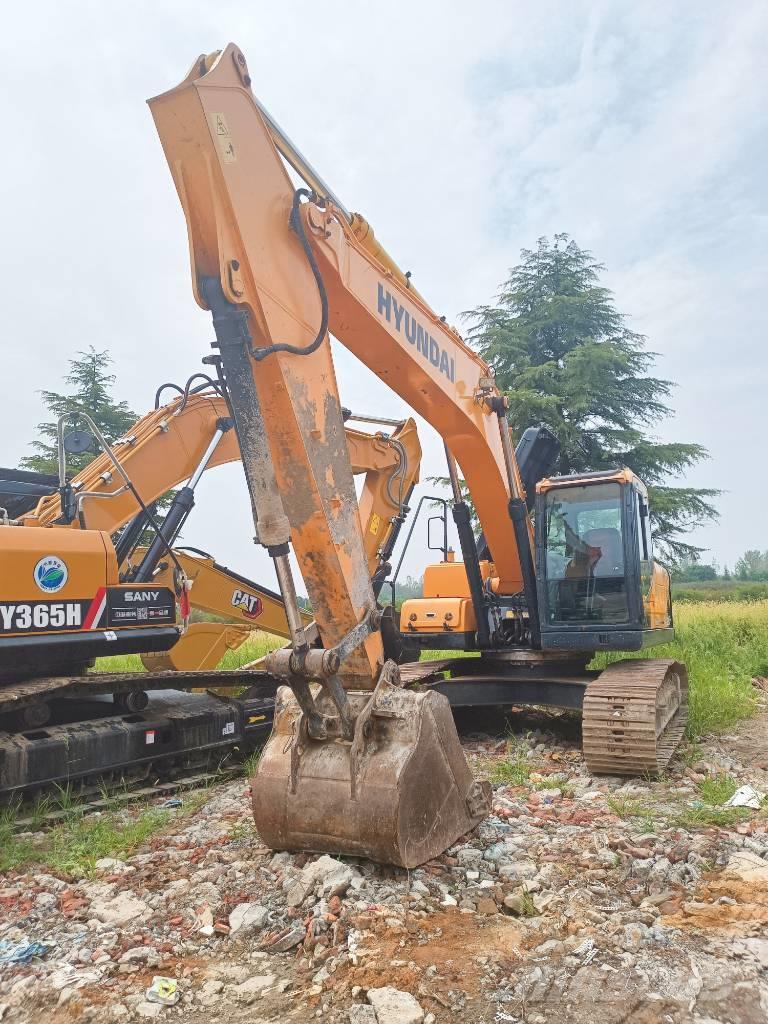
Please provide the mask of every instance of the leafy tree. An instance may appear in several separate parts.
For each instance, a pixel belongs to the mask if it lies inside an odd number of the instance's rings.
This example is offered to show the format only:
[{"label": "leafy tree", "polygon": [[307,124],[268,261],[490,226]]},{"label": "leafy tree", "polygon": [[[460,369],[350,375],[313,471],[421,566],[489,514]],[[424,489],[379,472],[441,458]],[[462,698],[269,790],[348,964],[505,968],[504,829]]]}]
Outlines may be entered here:
[{"label": "leafy tree", "polygon": [[[413,598],[419,598],[422,596],[423,584],[423,579],[407,575],[404,580],[397,581],[396,588],[396,599],[395,604],[398,609],[400,609],[404,601]],[[389,600],[388,589],[388,583],[385,581],[383,594],[387,594],[387,601]]]},{"label": "leafy tree", "polygon": [[[77,413],[86,412],[100,429],[108,442],[112,443],[125,433],[137,419],[125,401],[116,402],[111,395],[116,376],[107,371],[112,361],[107,351],[98,351],[91,345],[88,350],[78,352],[76,358],[70,360],[70,370],[64,381],[72,388],[67,394],[44,390],[40,392],[45,406],[56,420],[38,424],[39,438],[30,443],[36,454],[21,459],[21,467],[43,473],[55,474],[58,470],[57,445],[57,421],[60,416],[69,414],[65,430],[88,429],[86,421]],[[75,475],[95,457],[98,451],[94,450],[78,455],[67,455],[67,465],[71,475]]]},{"label": "leafy tree", "polygon": [[755,549],[751,549],[746,551],[737,561],[735,565],[735,574],[739,580],[746,580],[759,581],[768,579],[768,550],[763,552]]},{"label": "leafy tree", "polygon": [[695,558],[689,556],[685,556],[677,562],[674,568],[673,574],[675,582],[692,582],[709,581],[717,579],[717,568],[715,564],[702,564]]},{"label": "leafy tree", "polygon": [[651,375],[655,354],[646,350],[644,337],[628,329],[625,316],[615,308],[611,292],[598,282],[603,266],[565,234],[555,234],[554,239],[540,238],[536,251],[522,250],[520,263],[513,268],[498,295],[498,305],[482,306],[465,314],[470,324],[469,340],[493,369],[499,386],[510,399],[509,420],[514,434],[519,436],[526,427],[545,422],[563,445],[557,469],[563,474],[628,466],[649,485],[654,537],[663,556],[672,562],[702,550],[682,540],[686,533],[718,515],[710,500],[718,494],[717,490],[676,486],[670,482],[708,455],[703,446],[693,443],[667,443],[654,440],[648,431],[671,411],[667,403],[673,383]]}]

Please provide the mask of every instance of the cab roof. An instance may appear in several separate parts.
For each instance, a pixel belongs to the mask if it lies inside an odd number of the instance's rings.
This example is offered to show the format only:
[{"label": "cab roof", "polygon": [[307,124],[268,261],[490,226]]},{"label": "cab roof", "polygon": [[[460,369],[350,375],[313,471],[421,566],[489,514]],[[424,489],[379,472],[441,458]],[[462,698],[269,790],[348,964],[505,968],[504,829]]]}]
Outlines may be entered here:
[{"label": "cab roof", "polygon": [[542,494],[548,492],[549,490],[577,486],[586,486],[599,483],[615,482],[621,485],[630,485],[634,487],[644,495],[648,494],[646,486],[636,474],[628,468],[623,468],[614,470],[579,473],[563,476],[548,477],[539,481],[536,486],[536,494]]}]

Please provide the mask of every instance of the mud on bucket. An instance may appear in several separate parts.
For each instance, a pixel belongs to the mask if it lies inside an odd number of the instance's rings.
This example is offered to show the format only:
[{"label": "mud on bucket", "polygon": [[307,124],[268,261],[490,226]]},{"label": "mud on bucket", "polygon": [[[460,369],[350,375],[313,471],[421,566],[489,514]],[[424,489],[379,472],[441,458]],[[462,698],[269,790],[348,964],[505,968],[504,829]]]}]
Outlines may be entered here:
[{"label": "mud on bucket", "polygon": [[[252,790],[254,822],[264,842],[274,850],[302,850],[359,856],[378,862],[413,868],[440,854],[486,817],[490,808],[490,785],[474,780],[459,741],[447,697],[434,691],[412,692],[382,681],[374,693],[348,692],[352,715],[357,719],[356,738],[352,743],[333,736],[320,742],[310,738],[303,725],[301,711],[289,687],[278,690],[273,731],[261,758]],[[320,712],[330,716],[334,709],[329,699],[322,694],[316,699]]]}]

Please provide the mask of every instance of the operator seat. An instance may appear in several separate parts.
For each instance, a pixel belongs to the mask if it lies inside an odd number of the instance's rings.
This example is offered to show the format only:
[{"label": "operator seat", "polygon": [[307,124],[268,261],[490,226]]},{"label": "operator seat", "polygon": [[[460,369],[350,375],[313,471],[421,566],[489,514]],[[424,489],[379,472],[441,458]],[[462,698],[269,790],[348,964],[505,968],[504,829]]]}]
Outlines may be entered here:
[{"label": "operator seat", "polygon": [[618,576],[624,576],[624,562],[622,540],[620,530],[613,528],[599,528],[586,531],[582,536],[582,541],[591,548],[599,550],[600,554],[596,562],[592,566],[592,574],[597,577]]}]

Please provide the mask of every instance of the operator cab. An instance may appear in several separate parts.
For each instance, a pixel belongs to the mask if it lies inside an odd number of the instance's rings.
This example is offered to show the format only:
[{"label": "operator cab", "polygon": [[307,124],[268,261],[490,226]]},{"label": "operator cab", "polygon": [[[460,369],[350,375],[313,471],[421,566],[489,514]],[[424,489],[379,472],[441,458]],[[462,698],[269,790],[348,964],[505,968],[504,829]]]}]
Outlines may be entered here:
[{"label": "operator cab", "polygon": [[628,469],[545,479],[537,484],[536,517],[537,584],[542,650],[635,650],[672,639],[672,623],[668,572],[653,560],[647,489],[640,479]]}]

